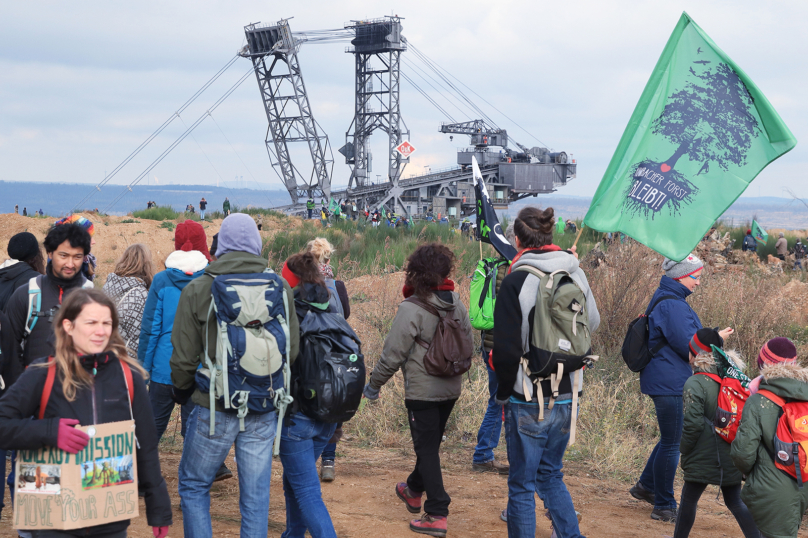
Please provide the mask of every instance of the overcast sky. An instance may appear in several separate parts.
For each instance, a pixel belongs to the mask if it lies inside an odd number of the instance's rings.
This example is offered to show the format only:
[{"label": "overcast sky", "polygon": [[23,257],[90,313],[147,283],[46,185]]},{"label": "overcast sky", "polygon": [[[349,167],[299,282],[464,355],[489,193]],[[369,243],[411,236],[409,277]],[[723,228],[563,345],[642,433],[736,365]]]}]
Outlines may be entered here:
[{"label": "overcast sky", "polygon": [[[683,9],[753,79],[802,143],[762,172],[744,196],[786,196],[785,187],[808,198],[804,169],[808,168],[808,107],[805,88],[808,81],[808,2],[797,0],[771,2],[704,0],[695,1],[577,0],[564,2],[449,0],[412,0],[389,5],[376,1],[218,2],[202,1],[89,1],[16,2],[0,0],[0,180],[98,183],[225,64],[244,43],[243,26],[253,21],[271,22],[288,17],[293,31],[342,28],[348,20],[395,14],[404,17],[404,35],[414,45],[528,131],[468,93],[514,139],[529,147],[543,145],[572,154],[578,163],[578,177],[558,194],[592,196],[656,62]],[[148,176],[162,184],[237,184],[233,179],[243,177],[244,187],[284,188],[270,165],[264,143],[268,124],[254,76],[247,80]],[[333,185],[345,185],[350,172],[338,153],[353,115],[354,62],[343,43],[303,44],[299,57],[314,116],[329,136],[335,157]],[[401,111],[417,150],[403,175],[454,166],[456,149],[467,145],[468,137],[438,134],[441,121],[449,121],[403,80]],[[130,183],[191,124],[251,67],[248,60],[240,59],[115,178],[114,183]],[[386,176],[383,132],[373,136],[374,175]],[[402,70],[427,90],[413,52],[405,52]],[[433,95],[457,121],[477,119],[469,111],[459,110],[433,91]]]}]

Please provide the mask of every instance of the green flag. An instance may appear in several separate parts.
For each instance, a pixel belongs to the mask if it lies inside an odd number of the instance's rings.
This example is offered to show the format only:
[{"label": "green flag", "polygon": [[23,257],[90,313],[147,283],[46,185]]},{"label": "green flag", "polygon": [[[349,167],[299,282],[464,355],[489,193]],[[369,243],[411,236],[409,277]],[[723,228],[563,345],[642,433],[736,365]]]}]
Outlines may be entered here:
[{"label": "green flag", "polygon": [[386,209],[383,205],[381,208],[381,214],[382,218],[386,219],[387,217]]},{"label": "green flag", "polygon": [[753,237],[758,241],[764,244],[767,244],[768,237],[768,233],[758,224],[756,220],[753,220],[751,229]]},{"label": "green flag", "polygon": [[328,208],[330,212],[336,215],[339,215],[339,204],[332,198],[330,198],[330,202]]},{"label": "green flag", "polygon": [[622,232],[673,260],[684,259],[714,223],[744,191],[765,166],[794,147],[796,139],[763,94],[741,69],[721,50],[687,14],[683,13],[651,75],[593,199],[583,224],[602,232]]}]

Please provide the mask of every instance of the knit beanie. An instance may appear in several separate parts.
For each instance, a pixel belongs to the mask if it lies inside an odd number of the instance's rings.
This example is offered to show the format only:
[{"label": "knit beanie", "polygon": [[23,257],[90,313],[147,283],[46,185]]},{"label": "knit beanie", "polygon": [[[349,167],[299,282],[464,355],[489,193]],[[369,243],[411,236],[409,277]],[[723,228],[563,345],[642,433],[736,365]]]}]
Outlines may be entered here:
[{"label": "knit beanie", "polygon": [[262,247],[261,238],[254,220],[249,215],[242,213],[234,213],[225,218],[220,228],[216,252],[216,256],[219,258],[230,252],[239,251],[245,252],[260,256]]},{"label": "knit beanie", "polygon": [[40,251],[39,243],[34,235],[29,232],[22,232],[13,236],[9,241],[7,251],[10,258],[21,261],[26,261],[35,257]]},{"label": "knit beanie", "polygon": [[697,331],[690,340],[689,347],[690,351],[694,356],[698,356],[701,353],[711,353],[713,345],[719,348],[723,348],[723,340],[719,334],[718,331],[712,328],[702,328]]},{"label": "knit beanie", "polygon": [[759,368],[778,363],[795,363],[797,358],[797,351],[795,346],[790,339],[783,337],[778,337],[770,340],[764,344],[757,358],[757,364]]},{"label": "knit beanie", "polygon": [[662,265],[662,268],[665,272],[666,276],[675,280],[680,280],[703,269],[703,263],[696,255],[692,253],[680,262],[678,262],[665,258]]},{"label": "knit beanie", "polygon": [[180,250],[188,252],[193,250],[201,252],[210,261],[210,255],[207,245],[207,240],[204,229],[199,223],[189,219],[177,225],[175,232],[175,250]]},{"label": "knit beanie", "polygon": [[64,224],[77,224],[83,227],[89,233],[91,237],[94,235],[94,224],[89,220],[82,216],[78,214],[73,214],[69,216],[59,220],[54,223],[54,226],[58,226]]}]

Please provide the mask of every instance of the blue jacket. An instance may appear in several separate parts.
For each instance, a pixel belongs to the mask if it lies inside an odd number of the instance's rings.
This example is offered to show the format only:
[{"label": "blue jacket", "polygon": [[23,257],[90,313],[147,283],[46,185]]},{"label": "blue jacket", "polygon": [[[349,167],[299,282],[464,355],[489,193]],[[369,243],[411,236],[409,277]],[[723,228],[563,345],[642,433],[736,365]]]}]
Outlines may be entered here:
[{"label": "blue jacket", "polygon": [[682,396],[685,383],[692,373],[689,361],[689,342],[698,329],[703,328],[699,317],[685,300],[692,293],[682,284],[666,276],[662,276],[659,287],[654,294],[650,304],[664,296],[672,296],[676,298],[660,302],[649,316],[649,349],[653,349],[663,341],[667,342],[640,374],[641,393],[652,396]]},{"label": "blue jacket", "polygon": [[170,360],[173,350],[171,338],[174,321],[181,292],[189,282],[202,275],[207,264],[207,258],[199,251],[174,251],[166,261],[166,270],[155,275],[146,302],[142,322],[138,351],[138,359],[149,374],[151,381],[162,384],[172,385],[171,376]]}]

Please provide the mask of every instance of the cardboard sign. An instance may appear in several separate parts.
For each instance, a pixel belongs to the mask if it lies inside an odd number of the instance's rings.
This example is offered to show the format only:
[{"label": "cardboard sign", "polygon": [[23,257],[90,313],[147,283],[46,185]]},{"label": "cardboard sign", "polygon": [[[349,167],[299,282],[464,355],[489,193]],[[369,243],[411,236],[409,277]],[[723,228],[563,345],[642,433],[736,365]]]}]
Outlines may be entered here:
[{"label": "cardboard sign", "polygon": [[135,426],[133,420],[79,427],[91,437],[84,450],[75,455],[48,446],[37,450],[17,450],[14,509],[14,529],[64,530],[79,529],[138,517],[138,495]]}]

